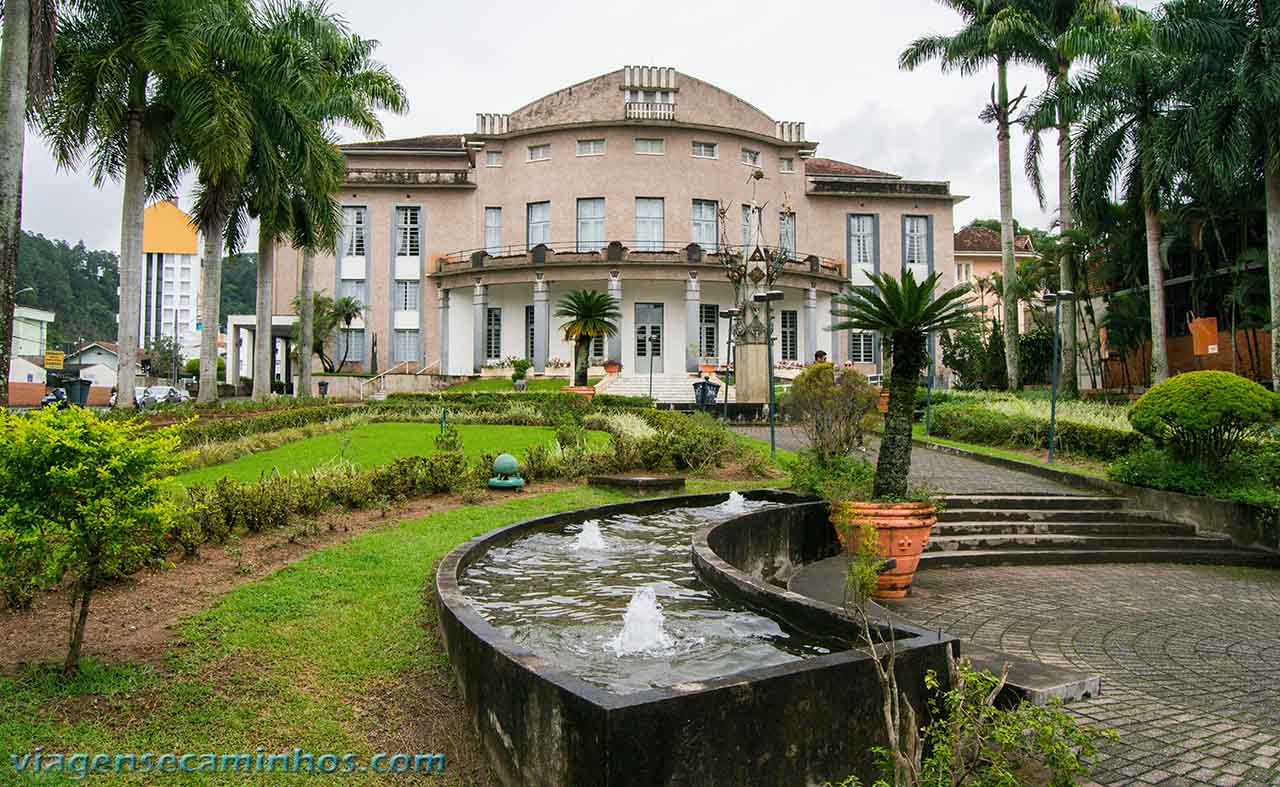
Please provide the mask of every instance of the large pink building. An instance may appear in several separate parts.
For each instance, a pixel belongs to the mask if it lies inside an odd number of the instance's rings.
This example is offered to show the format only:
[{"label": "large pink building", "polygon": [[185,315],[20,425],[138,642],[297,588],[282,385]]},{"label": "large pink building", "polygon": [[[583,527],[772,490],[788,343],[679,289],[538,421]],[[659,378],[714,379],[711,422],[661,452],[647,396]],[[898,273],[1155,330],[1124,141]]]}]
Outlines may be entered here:
[{"label": "large pink building", "polygon": [[[741,98],[672,68],[626,67],[546,95],[508,114],[478,114],[474,133],[438,135],[346,145],[348,180],[339,195],[346,223],[335,253],[317,258],[315,289],[356,297],[369,307],[365,318],[340,335],[333,355],[348,357],[348,371],[369,368],[377,346],[377,367],[471,375],[512,357],[528,357],[539,371],[558,369],[573,356],[553,315],[558,298],[572,289],[589,288],[610,292],[621,302],[621,334],[594,346],[593,357],[621,361],[624,379],[635,374],[685,378],[704,359],[723,358],[728,325],[717,314],[732,305],[731,290],[718,260],[723,251],[739,251],[747,236],[745,219],[753,202],[761,206],[763,244],[784,249],[790,259],[778,281],[786,299],[776,305],[775,358],[789,363],[810,360],[818,349],[873,373],[880,365],[876,336],[831,332],[831,297],[876,271],[942,272],[944,285],[954,284],[953,196],[948,182],[911,179],[815,155],[819,144],[806,137],[804,122],[777,121]],[[293,319],[291,301],[298,291],[300,256],[286,246],[278,251],[274,322],[283,337]],[[248,318],[232,318],[228,375],[250,374]]]}]

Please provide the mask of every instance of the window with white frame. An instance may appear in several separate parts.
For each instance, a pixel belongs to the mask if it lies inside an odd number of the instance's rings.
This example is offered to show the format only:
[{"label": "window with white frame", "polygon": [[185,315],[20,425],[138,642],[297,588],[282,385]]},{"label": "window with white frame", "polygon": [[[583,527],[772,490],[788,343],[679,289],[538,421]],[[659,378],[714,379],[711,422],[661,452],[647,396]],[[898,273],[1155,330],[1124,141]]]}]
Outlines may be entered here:
[{"label": "window with white frame", "polygon": [[781,157],[779,160],[779,168],[781,173],[794,173],[795,171],[794,157]]},{"label": "window with white frame", "polygon": [[928,241],[929,231],[929,219],[925,216],[904,216],[903,221],[903,233],[904,237],[903,260],[904,270],[911,270],[918,282],[927,276],[929,266],[929,245]]},{"label": "window with white frame", "polygon": [[577,202],[577,251],[582,252],[596,251],[604,248],[605,244],[604,236],[605,202],[604,198],[579,198]]},{"label": "window with white frame", "polygon": [[850,361],[854,363],[875,364],[875,332],[853,331],[850,334]]},{"label": "window with white frame", "polygon": [[548,143],[533,145],[528,146],[528,161],[536,161],[549,160],[551,156],[551,145]]},{"label": "window with white frame", "polygon": [[673,91],[667,90],[628,89],[626,92],[626,100],[630,103],[674,103],[674,96]]},{"label": "window with white frame", "polygon": [[499,150],[490,150],[486,152],[486,167],[503,167],[503,151]]},{"label": "window with white frame", "polygon": [[535,354],[535,340],[536,310],[534,305],[530,304],[525,306],[525,358],[532,361]]},{"label": "window with white frame", "polygon": [[415,257],[420,255],[420,207],[398,207],[396,211],[397,225],[397,256],[404,256]]},{"label": "window with white frame", "polygon": [[601,336],[592,337],[589,349],[589,359],[593,362],[603,360],[605,356],[605,337]]},{"label": "window with white frame", "polygon": [[692,240],[708,252],[715,252],[718,247],[718,202],[714,200],[700,200],[694,199],[692,207]]},{"label": "window with white frame", "polygon": [[361,206],[344,206],[343,211],[343,233],[345,240],[345,256],[364,257],[366,250],[366,209]]},{"label": "window with white frame", "polygon": [[636,234],[637,248],[641,250],[661,250],[664,239],[664,200],[660,198],[636,198]]},{"label": "window with white frame", "polygon": [[870,214],[851,214],[848,218],[848,250],[851,282],[856,286],[864,286],[870,284],[869,276],[875,273],[876,265],[876,218]]},{"label": "window with white frame", "polygon": [[752,230],[752,207],[746,203],[741,206],[741,226],[742,246],[745,248],[751,244]]},{"label": "window with white frame", "polygon": [[700,304],[699,311],[699,354],[702,358],[711,359],[718,359],[718,333],[719,307],[714,304]]},{"label": "window with white frame", "polygon": [[779,248],[786,258],[794,260],[796,253],[796,217],[794,212],[786,211],[780,213],[779,236]]},{"label": "window with white frame", "polygon": [[365,297],[365,281],[352,279],[340,279],[337,286],[337,298],[350,297],[363,304]]},{"label": "window with white frame", "polygon": [[485,251],[492,256],[497,256],[501,253],[502,241],[502,211],[500,207],[486,207],[484,213],[484,239]]},{"label": "window with white frame", "polygon": [[538,202],[527,204],[527,243],[529,249],[541,243],[550,244],[550,202]]},{"label": "window with white frame", "polygon": [[973,282],[973,262],[958,262],[956,265],[956,280],[957,284],[968,284]]},{"label": "window with white frame", "polygon": [[759,166],[760,160],[760,151],[743,147],[740,156],[741,163],[753,166]]},{"label": "window with white frame", "polygon": [[392,359],[393,363],[417,362],[419,358],[419,331],[415,329],[396,329],[393,338]]},{"label": "window with white frame", "polygon": [[485,362],[500,360],[502,356],[502,343],[501,339],[502,325],[502,309],[498,307],[488,307],[486,312],[485,335]]},{"label": "window with white frame", "polygon": [[665,140],[662,138],[641,138],[637,137],[634,142],[635,144],[635,153],[643,155],[661,155],[665,153]]},{"label": "window with white frame", "polygon": [[698,158],[716,159],[718,156],[717,144],[713,142],[707,142],[694,140],[692,143],[692,156]]},{"label": "window with white frame", "polygon": [[798,312],[794,310],[781,310],[780,314],[781,330],[781,358],[785,361],[798,361]]},{"label": "window with white frame", "polygon": [[419,308],[419,295],[420,287],[418,281],[395,281],[395,296],[394,307],[396,311],[409,312],[416,312]]},{"label": "window with white frame", "polygon": [[364,359],[365,341],[365,330],[360,328],[345,328],[340,331],[338,352],[336,360],[340,362],[345,358],[346,362],[362,363]]},{"label": "window with white frame", "polygon": [[605,154],[605,139],[584,139],[577,141],[576,152],[576,156],[600,156]]}]

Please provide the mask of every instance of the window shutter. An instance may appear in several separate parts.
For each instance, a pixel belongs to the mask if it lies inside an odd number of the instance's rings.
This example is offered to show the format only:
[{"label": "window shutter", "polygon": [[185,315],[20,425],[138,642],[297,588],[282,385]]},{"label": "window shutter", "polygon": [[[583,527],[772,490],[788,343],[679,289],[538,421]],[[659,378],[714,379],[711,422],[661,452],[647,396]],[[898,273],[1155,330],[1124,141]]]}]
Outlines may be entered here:
[{"label": "window shutter", "polygon": [[872,214],[872,221],[873,251],[872,260],[873,258],[874,271],[877,275],[881,272],[880,251],[880,218],[879,214]]},{"label": "window shutter", "polygon": [[926,256],[928,273],[932,275],[935,271],[933,222],[935,218],[931,215],[926,217]]},{"label": "window shutter", "polygon": [[901,255],[899,276],[902,276],[907,269],[908,259],[908,216],[901,216]]}]

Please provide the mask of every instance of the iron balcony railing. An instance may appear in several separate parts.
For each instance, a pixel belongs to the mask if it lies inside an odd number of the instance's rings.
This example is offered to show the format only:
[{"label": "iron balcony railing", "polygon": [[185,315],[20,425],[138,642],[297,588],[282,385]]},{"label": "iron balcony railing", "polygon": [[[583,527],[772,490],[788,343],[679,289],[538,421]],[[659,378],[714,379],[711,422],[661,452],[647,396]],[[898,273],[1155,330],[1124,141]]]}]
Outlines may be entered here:
[{"label": "iron balcony railing", "polygon": [[662,102],[625,102],[625,119],[640,120],[652,120],[671,121],[675,119],[675,104]]},{"label": "iron balcony railing", "polygon": [[[674,264],[702,263],[719,264],[723,255],[743,256],[744,246],[719,244],[705,247],[690,241],[621,240],[604,243],[584,243],[577,241],[540,243],[531,247],[526,244],[462,250],[437,257],[439,272],[450,273],[461,269],[504,267],[552,262],[593,263],[643,263],[666,262]],[[795,272],[809,272],[832,277],[843,277],[846,269],[842,260],[786,250],[785,270]],[[782,252],[778,247],[761,247],[771,256]]]}]

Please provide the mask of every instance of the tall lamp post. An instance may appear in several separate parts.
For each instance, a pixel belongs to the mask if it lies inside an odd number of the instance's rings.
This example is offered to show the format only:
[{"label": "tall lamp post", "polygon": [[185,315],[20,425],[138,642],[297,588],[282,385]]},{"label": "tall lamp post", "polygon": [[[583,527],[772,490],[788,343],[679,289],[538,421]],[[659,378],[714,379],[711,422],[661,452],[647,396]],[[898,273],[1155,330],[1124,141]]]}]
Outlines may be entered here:
[{"label": "tall lamp post", "polygon": [[[728,320],[728,334],[726,340],[726,370],[733,361],[732,351],[735,319],[739,317],[742,309],[734,307],[719,312],[720,318]],[[724,397],[724,421],[728,424],[729,416],[729,394],[728,373],[724,381],[725,392]]]},{"label": "tall lamp post", "polygon": [[1059,375],[1060,359],[1061,305],[1063,301],[1073,301],[1075,296],[1073,292],[1068,290],[1063,290],[1056,293],[1050,292],[1043,295],[1043,301],[1046,306],[1052,304],[1054,308],[1054,323],[1051,364],[1051,411],[1049,435],[1047,463],[1051,465],[1054,461],[1056,430],[1056,403]]},{"label": "tall lamp post", "polygon": [[774,382],[773,337],[771,303],[783,299],[784,293],[779,290],[770,290],[763,292],[757,292],[751,297],[754,302],[765,304],[766,318],[766,333],[767,355],[769,398],[769,417],[771,457],[776,458],[776,408]]}]

